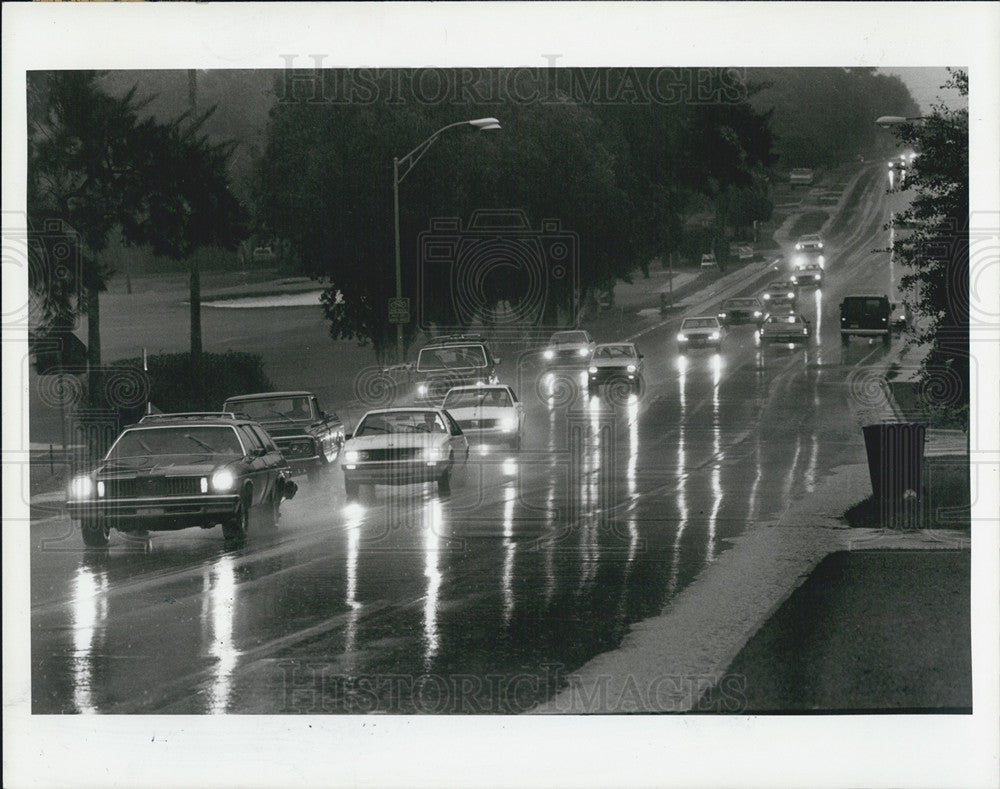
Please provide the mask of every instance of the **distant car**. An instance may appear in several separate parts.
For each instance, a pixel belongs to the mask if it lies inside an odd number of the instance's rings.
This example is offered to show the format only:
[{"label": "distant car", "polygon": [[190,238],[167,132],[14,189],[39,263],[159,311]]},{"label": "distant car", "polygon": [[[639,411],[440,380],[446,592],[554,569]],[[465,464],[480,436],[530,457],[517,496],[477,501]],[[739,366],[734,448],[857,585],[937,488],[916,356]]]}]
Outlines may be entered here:
[{"label": "distant car", "polygon": [[501,360],[493,356],[490,347],[480,335],[452,335],[433,339],[419,351],[416,367],[416,382],[413,394],[415,402],[423,405],[440,403],[449,390],[456,386],[499,383],[497,368]]},{"label": "distant car", "polygon": [[789,280],[795,285],[799,287],[814,286],[818,287],[822,285],[823,277],[823,269],[819,264],[815,263],[805,263],[796,267]]},{"label": "distant car", "polygon": [[798,252],[821,252],[824,248],[824,243],[822,237],[818,234],[808,234],[800,237],[795,244],[795,250]]},{"label": "distant car", "polygon": [[320,407],[315,395],[307,391],[289,391],[285,392],[268,392],[230,397],[223,405],[223,412],[246,414],[265,428],[285,457],[294,472],[307,472],[311,480],[315,479],[337,459],[345,440],[344,425],[335,413],[327,414]]},{"label": "distant car", "polygon": [[794,313],[775,315],[768,315],[760,329],[760,338],[762,343],[775,342],[788,343],[803,342],[807,341],[811,334],[811,327],[809,321],[799,314]]},{"label": "distant car", "polygon": [[587,331],[583,330],[566,330],[554,332],[542,353],[543,362],[547,366],[586,366],[596,344]]},{"label": "distant car", "polygon": [[616,382],[624,383],[635,389],[640,388],[642,379],[643,357],[634,343],[609,343],[597,345],[591,358],[588,370],[588,386],[591,391],[600,385]]},{"label": "distant car", "polygon": [[524,417],[524,408],[511,387],[507,385],[453,387],[445,396],[442,406],[455,420],[470,443],[507,443],[514,449],[520,449]]},{"label": "distant car", "polygon": [[453,471],[466,465],[469,453],[469,441],[452,415],[440,408],[391,408],[371,411],[363,416],[353,434],[345,444],[342,460],[346,495],[350,498],[356,497],[362,484],[402,485],[435,481],[441,494],[449,492]]},{"label": "distant car", "polygon": [[710,268],[717,267],[718,263],[714,253],[702,253],[700,267],[703,268]]},{"label": "distant car", "polygon": [[777,281],[769,284],[762,293],[761,299],[764,304],[767,311],[773,312],[783,308],[794,310],[797,302],[796,289],[795,283],[788,281]]},{"label": "distant car", "polygon": [[790,173],[789,179],[791,186],[802,185],[812,185],[814,178],[813,170],[806,168],[793,168]]},{"label": "distant car", "polygon": [[898,334],[904,332],[910,324],[910,313],[905,304],[899,303],[890,303],[891,310],[890,323],[891,331]]},{"label": "distant car", "polygon": [[690,347],[703,346],[713,346],[717,349],[721,348],[722,341],[727,331],[716,316],[687,317],[682,323],[677,338],[681,353]]},{"label": "distant car", "polygon": [[891,345],[891,335],[890,320],[892,313],[892,306],[886,294],[866,294],[864,295],[850,295],[845,297],[840,304],[840,331],[842,344],[847,345],[853,336],[881,338],[885,346]]},{"label": "distant car", "polygon": [[735,298],[726,300],[717,316],[724,325],[734,325],[748,323],[759,323],[764,317],[763,306],[759,299],[752,298]]},{"label": "distant car", "polygon": [[251,419],[229,413],[150,415],[123,430],[96,469],[75,477],[70,484],[67,506],[71,517],[80,521],[83,541],[87,547],[107,547],[111,527],[125,533],[201,527],[208,528],[220,523],[226,540],[237,540],[246,537],[251,510],[262,510],[269,526],[277,525],[281,500],[293,498],[297,489],[285,458],[263,428]]},{"label": "distant car", "polygon": [[743,243],[732,243],[729,247],[729,253],[730,257],[735,258],[741,261],[748,261],[753,259],[754,253],[752,245]]}]

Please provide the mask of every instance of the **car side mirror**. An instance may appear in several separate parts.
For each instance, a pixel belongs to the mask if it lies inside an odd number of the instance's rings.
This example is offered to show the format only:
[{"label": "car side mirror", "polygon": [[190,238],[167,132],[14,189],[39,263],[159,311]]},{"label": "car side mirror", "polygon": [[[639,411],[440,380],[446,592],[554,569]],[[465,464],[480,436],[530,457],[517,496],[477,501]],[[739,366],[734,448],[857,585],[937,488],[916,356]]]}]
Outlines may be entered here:
[{"label": "car side mirror", "polygon": [[641,352],[640,354],[639,352],[638,357],[640,359],[644,358],[644,356]]},{"label": "car side mirror", "polygon": [[345,431],[344,435],[344,439],[345,441],[351,438],[353,434],[350,432]]}]

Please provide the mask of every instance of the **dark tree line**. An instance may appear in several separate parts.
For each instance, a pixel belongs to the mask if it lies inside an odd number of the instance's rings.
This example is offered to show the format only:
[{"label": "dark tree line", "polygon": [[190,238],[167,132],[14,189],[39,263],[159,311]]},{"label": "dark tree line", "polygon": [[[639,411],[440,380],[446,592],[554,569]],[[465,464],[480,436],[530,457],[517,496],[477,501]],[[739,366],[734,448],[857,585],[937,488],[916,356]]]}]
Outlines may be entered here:
[{"label": "dark tree line", "polygon": [[[258,171],[258,217],[263,233],[292,242],[305,272],[330,283],[325,303],[333,337],[371,341],[379,353],[390,345],[395,328],[387,323],[386,302],[395,293],[392,163],[438,129],[457,120],[498,117],[503,131],[475,133],[469,126],[443,134],[400,185],[400,225],[403,291],[418,308],[423,324],[462,325],[468,319],[455,300],[453,272],[425,258],[418,242],[434,218],[456,218],[466,223],[477,209],[510,209],[523,213],[534,232],[548,219],[578,239],[578,266],[572,278],[549,278],[546,309],[569,315],[590,295],[679,248],[684,220],[692,205],[707,203],[715,208],[718,236],[725,238],[726,227],[767,218],[770,212],[766,174],[773,161],[768,114],[752,109],[745,86],[733,79],[734,90],[709,100],[663,102],[640,100],[593,101],[560,88],[556,79],[544,101],[422,102],[390,101],[342,102],[288,97],[274,106]],[[420,77],[413,71],[364,75],[374,96],[414,95],[406,81]],[[498,277],[481,281],[483,301],[502,302],[522,280]],[[588,70],[581,84],[647,79],[642,70]],[[531,85],[518,85],[521,75],[500,71],[478,75],[482,81],[504,80],[514,95],[529,95]],[[342,85],[352,77],[349,72],[320,72],[330,85]],[[472,84],[467,95],[489,95],[489,86]],[[412,341],[417,326],[410,323],[406,337]]]},{"label": "dark tree line", "polygon": [[749,101],[756,109],[769,112],[779,166],[785,170],[797,167],[828,167],[876,152],[886,139],[885,133],[873,124],[873,119],[884,115],[919,116],[919,108],[902,81],[897,77],[878,73],[874,68],[790,68],[755,68],[748,71],[748,80],[757,87]]}]

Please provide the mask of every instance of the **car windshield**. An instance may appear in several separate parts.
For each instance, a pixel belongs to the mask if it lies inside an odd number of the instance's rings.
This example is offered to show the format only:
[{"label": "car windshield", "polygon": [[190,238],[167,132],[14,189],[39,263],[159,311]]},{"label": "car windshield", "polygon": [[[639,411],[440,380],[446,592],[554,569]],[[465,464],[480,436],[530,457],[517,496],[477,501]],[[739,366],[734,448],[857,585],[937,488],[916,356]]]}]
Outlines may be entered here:
[{"label": "car windshield", "polygon": [[128,430],[121,436],[107,456],[107,460],[116,460],[163,455],[200,455],[209,454],[222,456],[241,457],[244,453],[235,431],[232,427],[222,426],[188,426],[180,426],[149,428],[139,428]]},{"label": "car windshield", "polygon": [[555,332],[550,340],[551,344],[589,344],[589,338],[585,331],[566,331],[564,332]]},{"label": "car windshield", "polygon": [[442,433],[446,432],[444,424],[440,416],[434,411],[374,412],[365,416],[354,433],[354,437],[362,437],[391,434],[432,433]]},{"label": "car windshield", "polygon": [[478,387],[474,389],[453,390],[449,392],[444,401],[443,408],[450,409],[476,407],[511,407],[512,403],[508,391],[503,388],[492,388]]},{"label": "car windshield", "polygon": [[595,350],[594,359],[635,359],[635,353],[632,347],[628,345],[612,345],[610,346],[600,346]]},{"label": "car windshield", "polygon": [[237,401],[228,401],[224,409],[229,412],[245,414],[255,421],[270,422],[277,420],[294,420],[309,419],[313,416],[309,397],[304,396],[283,397]]},{"label": "car windshield", "polygon": [[756,300],[752,299],[735,299],[726,302],[724,306],[727,308],[749,308],[758,306]]},{"label": "car windshield", "polygon": [[421,350],[418,359],[418,370],[422,371],[455,368],[486,367],[487,363],[485,351],[482,345],[468,345],[464,346],[446,346],[425,348]]},{"label": "car windshield", "polygon": [[682,329],[700,329],[717,328],[718,324],[715,318],[688,318],[690,319],[685,319],[682,325]]},{"label": "car windshield", "polygon": [[786,291],[792,286],[791,283],[783,282],[777,282],[771,284],[768,288],[769,291]]}]

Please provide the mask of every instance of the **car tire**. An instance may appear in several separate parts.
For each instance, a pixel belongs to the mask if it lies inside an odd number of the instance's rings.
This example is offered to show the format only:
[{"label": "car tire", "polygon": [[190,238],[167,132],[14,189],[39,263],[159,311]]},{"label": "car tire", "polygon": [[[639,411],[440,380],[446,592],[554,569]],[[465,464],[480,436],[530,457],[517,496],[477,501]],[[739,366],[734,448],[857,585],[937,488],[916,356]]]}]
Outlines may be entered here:
[{"label": "car tire", "polygon": [[841,336],[841,343],[844,347],[845,346],[849,345],[850,340],[850,336],[846,334],[842,333]]},{"label": "car tire", "polygon": [[889,347],[891,344],[891,333],[886,333],[882,338],[882,342],[884,347]]},{"label": "car tire", "polygon": [[437,480],[438,491],[440,495],[448,495],[451,491],[451,485],[452,465],[450,462],[449,465]]},{"label": "car tire", "polygon": [[249,528],[249,509],[242,499],[237,510],[233,515],[223,522],[222,526],[224,539],[227,541],[239,541],[244,540],[247,536]]},{"label": "car tire", "polygon": [[88,518],[81,521],[81,534],[84,545],[89,548],[104,548],[108,546],[110,533],[110,528],[106,521],[94,518]]},{"label": "car tire", "polygon": [[345,494],[348,500],[354,500],[358,498],[360,493],[360,483],[356,481],[345,478],[344,485],[345,483]]},{"label": "car tire", "polygon": [[521,436],[519,432],[515,437],[510,443],[511,450],[516,452],[521,450]]}]

